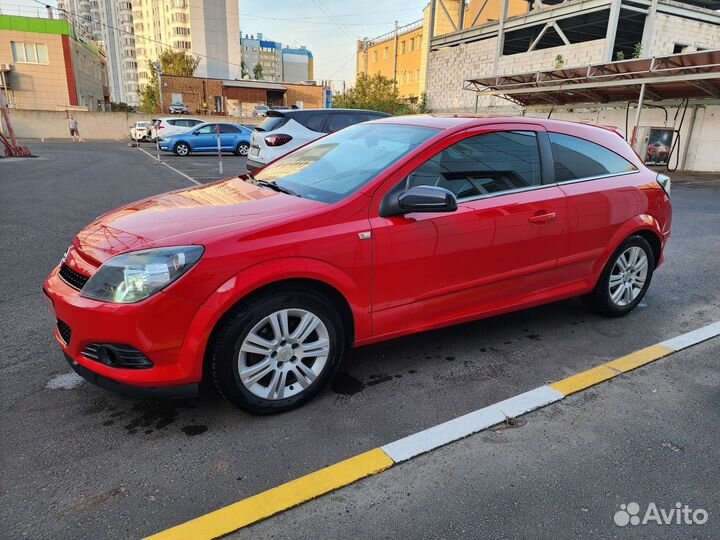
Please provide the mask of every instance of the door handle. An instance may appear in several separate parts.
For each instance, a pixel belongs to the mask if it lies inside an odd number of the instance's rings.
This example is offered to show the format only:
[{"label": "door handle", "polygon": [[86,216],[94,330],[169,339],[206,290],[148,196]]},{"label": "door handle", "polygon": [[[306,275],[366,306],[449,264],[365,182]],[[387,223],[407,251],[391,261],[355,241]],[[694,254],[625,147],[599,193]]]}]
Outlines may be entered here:
[{"label": "door handle", "polygon": [[554,221],[556,218],[556,212],[551,212],[547,213],[542,213],[536,214],[528,218],[529,223],[540,224],[545,223],[550,221]]}]

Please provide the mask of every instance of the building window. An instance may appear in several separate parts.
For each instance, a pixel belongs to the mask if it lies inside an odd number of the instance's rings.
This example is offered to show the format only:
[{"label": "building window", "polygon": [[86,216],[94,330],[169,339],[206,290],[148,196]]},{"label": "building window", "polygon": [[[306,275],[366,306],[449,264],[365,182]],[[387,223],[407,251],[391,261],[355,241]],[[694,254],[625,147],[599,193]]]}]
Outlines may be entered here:
[{"label": "building window", "polygon": [[47,45],[43,44],[27,43],[11,42],[11,46],[13,57],[15,63],[49,64]]},{"label": "building window", "polygon": [[410,52],[414,51],[415,47],[415,38],[411,38],[409,41],[409,50]]},{"label": "building window", "polygon": [[400,54],[405,54],[406,52],[406,42],[404,39],[402,42],[401,40]]},{"label": "building window", "polygon": [[389,47],[384,47],[383,53],[383,57],[386,61],[389,57]]}]

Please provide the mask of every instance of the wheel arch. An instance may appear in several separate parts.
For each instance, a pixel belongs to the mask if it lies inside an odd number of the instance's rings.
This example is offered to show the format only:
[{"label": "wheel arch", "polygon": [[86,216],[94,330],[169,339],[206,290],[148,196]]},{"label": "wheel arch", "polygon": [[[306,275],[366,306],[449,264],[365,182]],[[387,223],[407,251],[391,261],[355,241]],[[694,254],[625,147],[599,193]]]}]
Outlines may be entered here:
[{"label": "wheel arch", "polygon": [[634,218],[626,223],[621,227],[616,232],[603,255],[599,258],[593,273],[593,285],[599,279],[600,275],[614,253],[623,242],[632,236],[640,236],[647,240],[650,245],[653,252],[655,267],[660,263],[662,256],[663,244],[662,240],[663,236],[661,227],[658,221],[650,215],[641,215]]},{"label": "wheel arch", "polygon": [[371,334],[371,324],[369,298],[364,298],[362,288],[348,275],[329,264],[312,259],[294,258],[264,262],[246,269],[231,277],[212,294],[203,305],[203,316],[196,322],[204,328],[205,337],[200,350],[195,349],[203,364],[203,375],[207,366],[208,355],[211,351],[214,340],[225,321],[242,305],[272,291],[292,287],[304,290],[312,289],[322,294],[334,304],[340,315],[344,327],[348,345]]}]

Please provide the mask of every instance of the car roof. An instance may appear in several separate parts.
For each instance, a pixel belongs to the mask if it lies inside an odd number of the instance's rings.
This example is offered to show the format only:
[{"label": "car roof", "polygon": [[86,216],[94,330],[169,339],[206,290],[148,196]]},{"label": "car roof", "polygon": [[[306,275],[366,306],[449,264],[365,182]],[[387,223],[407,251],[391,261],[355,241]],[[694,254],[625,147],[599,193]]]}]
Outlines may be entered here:
[{"label": "car roof", "polygon": [[332,114],[353,113],[364,113],[379,117],[389,117],[390,115],[383,112],[361,109],[348,109],[326,108],[319,108],[315,109],[296,109],[282,110],[270,109],[266,115],[270,117],[281,117],[286,116],[291,118],[320,113]]}]

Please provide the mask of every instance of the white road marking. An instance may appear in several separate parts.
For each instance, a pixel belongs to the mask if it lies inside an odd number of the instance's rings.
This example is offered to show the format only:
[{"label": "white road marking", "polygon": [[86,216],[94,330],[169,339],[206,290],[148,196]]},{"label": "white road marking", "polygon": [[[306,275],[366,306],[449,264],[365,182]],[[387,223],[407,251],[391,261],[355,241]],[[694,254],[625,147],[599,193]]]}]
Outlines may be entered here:
[{"label": "white road marking", "polygon": [[543,386],[494,404],[398,440],[381,447],[396,463],[404,461],[503,422],[508,418],[514,418],[539,408],[563,399],[565,395],[547,386]]},{"label": "white road marking", "polygon": [[662,342],[659,344],[678,351],[717,336],[720,336],[720,321],[711,324]]},{"label": "white road marking", "polygon": [[55,376],[46,383],[45,388],[56,390],[60,389],[65,390],[71,390],[78,387],[85,382],[83,378],[71,371],[70,372]]},{"label": "white road marking", "polygon": [[[191,182],[197,185],[203,185],[202,183],[196,180],[190,176],[179,170],[169,165],[165,161],[160,161],[161,164],[172,170],[178,174],[182,176]],[[147,155],[152,159],[157,162],[157,158],[153,155],[143,149],[138,147],[139,150]]]}]

